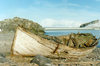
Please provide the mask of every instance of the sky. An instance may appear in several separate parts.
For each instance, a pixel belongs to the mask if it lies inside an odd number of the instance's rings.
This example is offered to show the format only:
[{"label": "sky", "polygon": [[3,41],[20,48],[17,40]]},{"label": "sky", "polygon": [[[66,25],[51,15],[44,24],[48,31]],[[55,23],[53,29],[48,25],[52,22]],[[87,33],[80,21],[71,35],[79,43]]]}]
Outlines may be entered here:
[{"label": "sky", "polygon": [[87,22],[91,22],[89,21],[100,19],[100,0],[0,0],[0,20],[6,19],[8,18],[19,17],[28,19],[38,23],[44,27],[79,27],[79,25]]}]

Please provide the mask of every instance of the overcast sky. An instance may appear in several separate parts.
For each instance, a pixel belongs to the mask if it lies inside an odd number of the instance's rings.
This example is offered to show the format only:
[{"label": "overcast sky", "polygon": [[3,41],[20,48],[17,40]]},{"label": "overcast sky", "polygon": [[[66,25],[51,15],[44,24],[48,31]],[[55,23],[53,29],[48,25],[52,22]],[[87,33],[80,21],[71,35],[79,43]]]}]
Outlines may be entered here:
[{"label": "overcast sky", "polygon": [[12,18],[16,16],[23,18],[26,18],[34,21],[40,24],[45,27],[77,27],[81,24],[87,22],[98,19],[100,19],[100,0],[0,0],[0,20],[2,20],[6,18]]}]

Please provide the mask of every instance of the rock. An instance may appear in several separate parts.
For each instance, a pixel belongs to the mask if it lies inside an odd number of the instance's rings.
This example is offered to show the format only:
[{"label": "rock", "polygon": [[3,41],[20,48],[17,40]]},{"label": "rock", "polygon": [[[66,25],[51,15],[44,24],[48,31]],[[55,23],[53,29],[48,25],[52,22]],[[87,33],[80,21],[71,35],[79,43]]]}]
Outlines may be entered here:
[{"label": "rock", "polygon": [[8,61],[10,60],[6,59],[5,54],[0,53],[0,63],[10,62]]},{"label": "rock", "polygon": [[0,58],[5,57],[5,54],[0,53]]},{"label": "rock", "polygon": [[17,27],[19,26],[22,27],[27,31],[31,33],[38,34],[36,35],[44,34],[44,28],[41,27],[43,26],[41,26],[37,23],[30,20],[17,17],[12,18],[14,19],[6,19],[2,21],[0,21],[0,28],[2,31],[3,32],[15,32]]},{"label": "rock", "polygon": [[8,59],[4,58],[5,57],[0,57],[0,63],[3,63],[8,62]]},{"label": "rock", "polygon": [[38,55],[34,57],[30,62],[31,63],[35,63],[39,65],[40,66],[52,66],[51,60],[50,59],[40,55]]}]

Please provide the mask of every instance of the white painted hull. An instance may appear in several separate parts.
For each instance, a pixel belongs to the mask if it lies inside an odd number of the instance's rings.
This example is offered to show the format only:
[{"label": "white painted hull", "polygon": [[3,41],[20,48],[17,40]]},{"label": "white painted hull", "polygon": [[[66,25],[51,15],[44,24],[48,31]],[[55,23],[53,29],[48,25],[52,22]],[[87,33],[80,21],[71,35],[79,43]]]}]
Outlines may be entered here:
[{"label": "white painted hull", "polygon": [[14,55],[18,55],[29,56],[33,56],[38,54],[43,55],[49,55],[53,52],[54,48],[56,45],[52,45],[51,43],[52,47],[51,48],[47,48],[49,47],[47,46],[42,43],[40,43],[42,38],[37,37],[36,35],[32,35],[32,36],[28,33],[23,31],[23,30],[18,28],[16,33],[12,47],[12,52]]}]

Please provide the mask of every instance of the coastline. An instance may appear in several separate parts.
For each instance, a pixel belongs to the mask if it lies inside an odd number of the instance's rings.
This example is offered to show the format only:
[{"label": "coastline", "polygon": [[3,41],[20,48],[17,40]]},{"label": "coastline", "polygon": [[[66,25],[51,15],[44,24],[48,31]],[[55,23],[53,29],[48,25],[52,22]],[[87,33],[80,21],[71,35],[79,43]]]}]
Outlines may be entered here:
[{"label": "coastline", "polygon": [[[21,57],[16,57],[16,56],[12,58],[10,53],[12,42],[14,35],[14,33],[0,33],[0,46],[1,44],[0,49],[0,55],[4,55],[5,56],[4,59],[6,59],[6,62],[2,63],[0,61],[0,65],[4,66],[2,65],[8,66],[13,65],[13,64],[17,66],[22,66],[20,65],[24,66],[22,65],[26,66],[30,66],[29,65],[31,66],[34,65],[35,66],[35,65],[30,63],[30,61],[33,57],[28,58],[30,57],[23,57],[19,58]],[[82,64],[86,63],[87,65],[87,62],[92,63],[92,64],[97,62],[99,62],[99,63],[97,63],[98,65],[99,66],[100,66],[100,55],[100,48],[96,47],[95,51],[94,49],[93,52],[86,56],[82,57],[79,59],[71,59],[73,60],[65,59],[58,59],[60,60],[56,59],[51,59],[52,61],[56,63],[60,63],[63,62],[63,64],[67,62],[69,64],[74,63],[72,64],[78,63],[82,62],[80,63]],[[23,61],[24,58],[25,61]]]}]

